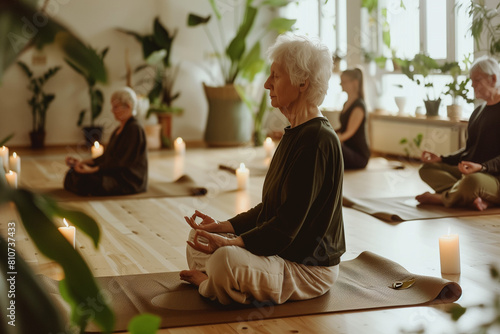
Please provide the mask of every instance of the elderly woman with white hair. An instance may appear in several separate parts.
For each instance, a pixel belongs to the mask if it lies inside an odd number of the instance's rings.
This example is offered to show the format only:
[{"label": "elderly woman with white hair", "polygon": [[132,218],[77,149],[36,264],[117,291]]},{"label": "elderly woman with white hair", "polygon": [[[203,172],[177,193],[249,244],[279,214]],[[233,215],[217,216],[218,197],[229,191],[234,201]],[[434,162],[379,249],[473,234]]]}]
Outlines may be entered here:
[{"label": "elderly woman with white hair", "polygon": [[114,92],[111,97],[112,111],[115,118],[120,124],[113,132],[104,152],[100,157],[80,161],[72,157],[66,157],[66,163],[70,168],[66,175],[64,182],[64,188],[79,195],[94,196],[126,195],[143,192],[147,189],[148,167],[146,141],[144,130],[133,116],[137,103],[137,98],[135,92],[127,86]]},{"label": "elderly woman with white hair", "polygon": [[486,209],[491,205],[500,204],[500,79],[500,68],[498,62],[492,58],[485,56],[476,60],[470,68],[470,77],[476,98],[484,100],[484,104],[475,109],[469,120],[467,131],[468,135],[465,147],[450,155],[442,156],[426,151],[422,153],[423,164],[419,171],[421,177],[436,193],[425,192],[415,198],[421,203],[443,205],[447,207],[460,206],[471,206],[481,211]]},{"label": "elderly woman with white hair", "polygon": [[271,104],[282,112],[290,122],[275,152],[265,179],[262,192],[262,202],[250,210],[225,221],[219,221],[198,211],[185,219],[192,228],[187,247],[188,270],[180,272],[181,279],[196,285],[201,295],[224,304],[234,302],[248,304],[257,301],[268,301],[278,304],[291,300],[303,300],[321,296],[330,289],[338,277],[340,259],[345,250],[345,244],[342,209],[343,162],[340,141],[327,119],[322,115],[318,107],[325,97],[332,68],[331,55],[326,47],[302,37],[282,34],[268,52],[272,61],[271,72],[264,86],[270,92]]}]

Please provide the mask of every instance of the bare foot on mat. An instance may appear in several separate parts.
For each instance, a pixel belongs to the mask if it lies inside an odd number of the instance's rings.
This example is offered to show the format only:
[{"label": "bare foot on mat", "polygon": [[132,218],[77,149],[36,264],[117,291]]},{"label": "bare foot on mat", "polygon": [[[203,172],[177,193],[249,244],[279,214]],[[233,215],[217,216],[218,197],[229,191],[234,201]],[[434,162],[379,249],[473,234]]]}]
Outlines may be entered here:
[{"label": "bare foot on mat", "polygon": [[478,211],[482,211],[488,208],[490,204],[490,203],[486,201],[479,197],[478,197],[473,201],[473,205]]},{"label": "bare foot on mat", "polygon": [[425,192],[425,193],[416,196],[415,199],[421,204],[430,204],[441,205],[443,204],[442,199],[442,195],[440,194],[434,194],[429,192]]},{"label": "bare foot on mat", "polygon": [[194,285],[199,286],[203,281],[208,279],[208,276],[204,273],[198,270],[184,270],[180,272],[180,279],[188,282]]}]

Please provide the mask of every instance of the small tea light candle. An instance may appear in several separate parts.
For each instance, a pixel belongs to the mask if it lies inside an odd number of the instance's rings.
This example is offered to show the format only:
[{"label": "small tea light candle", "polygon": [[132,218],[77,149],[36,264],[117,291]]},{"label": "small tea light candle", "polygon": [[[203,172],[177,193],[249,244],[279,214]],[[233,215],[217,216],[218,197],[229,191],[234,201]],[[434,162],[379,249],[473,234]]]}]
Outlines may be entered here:
[{"label": "small tea light candle", "polygon": [[100,145],[98,141],[95,141],[93,147],[92,145],[91,150],[92,158],[94,159],[102,155],[103,153],[104,147],[101,145]]},{"label": "small tea light candle", "polygon": [[58,227],[59,232],[67,239],[70,244],[72,244],[73,248],[75,248],[76,244],[76,230],[74,226],[69,226],[65,218],[63,220],[64,224],[66,225],[62,227]]},{"label": "small tea light candle", "polygon": [[245,167],[244,163],[241,163],[239,168],[236,171],[237,184],[237,188],[240,190],[244,190],[248,188],[249,182],[249,169]]},{"label": "small tea light candle", "polygon": [[459,238],[457,234],[449,234],[442,236],[439,239],[440,263],[441,267],[441,274],[460,274],[460,259],[459,242]]},{"label": "small tea light candle", "polygon": [[20,182],[21,170],[21,158],[14,152],[10,158],[9,159],[9,167],[13,172],[17,173],[17,181]]},{"label": "small tea light candle", "polygon": [[17,188],[18,182],[17,177],[17,173],[12,171],[13,170],[9,170],[9,172],[5,174],[5,176],[10,187],[13,188]]},{"label": "small tea light candle", "polygon": [[178,137],[174,142],[174,147],[176,154],[182,155],[185,153],[186,145],[182,138],[180,137]]},{"label": "small tea light candle", "polygon": [[0,149],[0,156],[3,163],[3,166],[6,173],[9,169],[9,150],[6,146],[2,146]]},{"label": "small tea light candle", "polygon": [[275,147],[275,145],[272,139],[273,138],[267,137],[264,142],[263,145],[266,153],[266,157],[271,157],[273,154]]}]

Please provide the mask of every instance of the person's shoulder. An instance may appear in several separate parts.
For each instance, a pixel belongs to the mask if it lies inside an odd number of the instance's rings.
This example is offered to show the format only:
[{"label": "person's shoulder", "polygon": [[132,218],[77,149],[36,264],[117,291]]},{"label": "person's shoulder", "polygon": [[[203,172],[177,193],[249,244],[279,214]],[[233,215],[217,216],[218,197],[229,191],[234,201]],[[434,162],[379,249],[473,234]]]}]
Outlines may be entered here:
[{"label": "person's shoulder", "polygon": [[363,111],[366,111],[366,104],[364,100],[365,99],[359,98],[353,103],[353,110],[355,107],[359,107],[363,109]]}]

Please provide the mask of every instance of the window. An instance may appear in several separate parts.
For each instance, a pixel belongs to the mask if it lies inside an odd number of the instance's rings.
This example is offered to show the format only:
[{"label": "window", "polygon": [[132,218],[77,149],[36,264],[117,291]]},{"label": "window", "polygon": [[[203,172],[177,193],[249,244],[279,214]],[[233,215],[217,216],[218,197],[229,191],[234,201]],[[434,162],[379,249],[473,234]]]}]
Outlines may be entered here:
[{"label": "window", "polygon": [[[345,0],[327,0],[300,0],[291,3],[282,9],[281,16],[289,18],[296,19],[295,29],[294,33],[317,38],[329,48],[331,52],[343,56],[347,53],[347,43],[346,34],[347,24]],[[330,80],[328,93],[322,105],[325,108],[337,110],[342,108],[343,101],[346,99],[345,94],[341,90],[339,77],[334,75]]]}]

